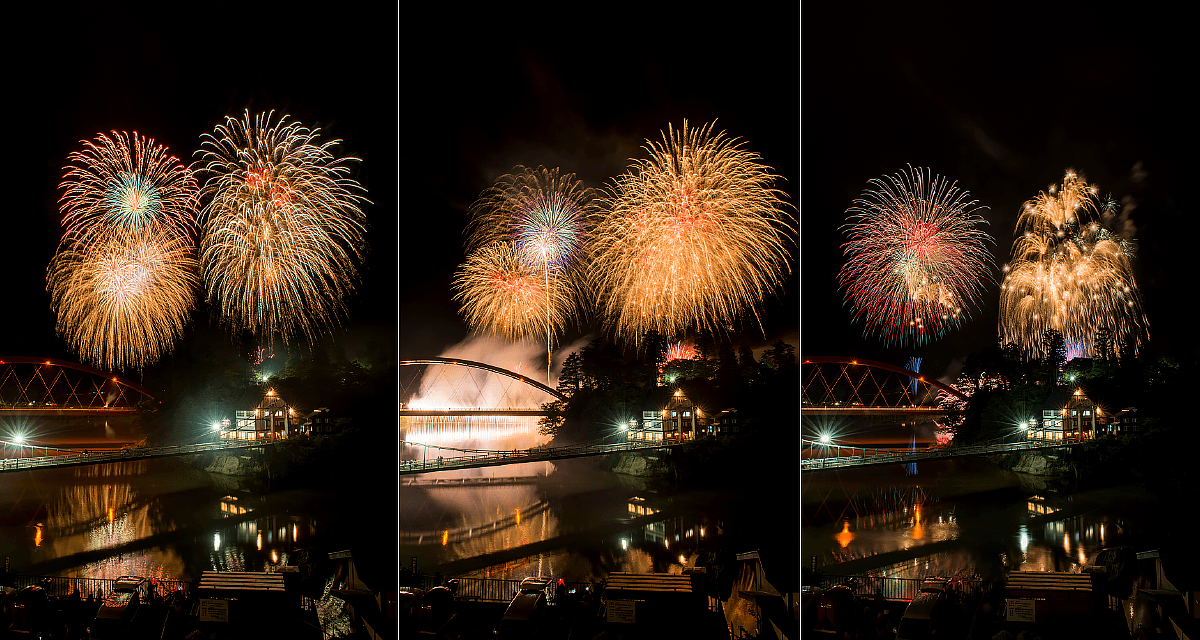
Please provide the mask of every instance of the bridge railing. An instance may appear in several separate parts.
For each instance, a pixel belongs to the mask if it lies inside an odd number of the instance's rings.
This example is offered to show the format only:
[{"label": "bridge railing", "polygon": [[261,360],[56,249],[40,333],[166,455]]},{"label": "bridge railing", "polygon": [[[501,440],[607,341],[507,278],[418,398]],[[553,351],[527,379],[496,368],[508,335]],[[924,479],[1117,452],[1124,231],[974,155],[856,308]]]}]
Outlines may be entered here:
[{"label": "bridge railing", "polygon": [[[465,577],[454,578],[458,584],[457,591],[455,595],[456,599],[475,600],[490,602],[510,602],[520,589],[520,580]],[[426,575],[418,578],[415,584],[401,585],[421,588],[426,591],[442,584],[447,578]],[[573,589],[580,590],[590,587],[594,592],[597,585],[587,582],[566,582],[564,587],[568,590]]]},{"label": "bridge railing", "polygon": [[73,450],[59,449],[59,454],[33,457],[17,457],[0,459],[0,471],[12,471],[25,469],[46,468],[86,464],[132,460],[240,448],[263,446],[267,442],[243,441],[201,443],[152,447],[139,447],[109,450]]},{"label": "bridge railing", "polygon": [[[77,591],[84,600],[90,596],[103,599],[112,594],[116,579],[55,576],[34,576],[18,575],[14,577],[16,589],[37,585],[45,589],[48,596],[64,598]],[[192,584],[185,581],[156,579],[153,585],[148,581],[140,587],[141,597],[144,601],[152,590],[157,597],[165,597],[177,589],[182,589],[186,592],[191,589]]]},{"label": "bridge railing", "polygon": [[[597,455],[644,449],[660,449],[678,445],[680,442],[664,441],[648,443],[631,442],[607,444],[595,444],[560,447],[541,447],[508,451],[454,450],[463,454],[448,457],[428,458],[400,461],[400,473],[416,473],[494,465],[544,461],[574,457]],[[408,443],[410,446],[435,447],[418,443]]]},{"label": "bridge railing", "polygon": [[[1066,441],[1027,440],[1018,442],[983,443],[974,445],[951,447],[932,447],[915,451],[907,450],[885,450],[850,447],[840,447],[846,451],[838,451],[836,455],[817,457],[801,457],[801,470],[813,470],[896,463],[909,463],[927,460],[963,457],[1028,450],[1062,447],[1073,443]],[[828,448],[832,445],[818,445]]]},{"label": "bridge railing", "polygon": [[[856,579],[855,597],[872,597],[879,592],[886,600],[901,601],[912,601],[920,592],[921,586],[927,578],[904,578],[862,575],[854,576],[839,576],[827,575],[819,578],[814,586],[823,589],[828,589],[845,583],[852,578]],[[995,583],[976,579],[965,579],[961,580],[953,580],[950,587],[966,598],[988,593]]]}]

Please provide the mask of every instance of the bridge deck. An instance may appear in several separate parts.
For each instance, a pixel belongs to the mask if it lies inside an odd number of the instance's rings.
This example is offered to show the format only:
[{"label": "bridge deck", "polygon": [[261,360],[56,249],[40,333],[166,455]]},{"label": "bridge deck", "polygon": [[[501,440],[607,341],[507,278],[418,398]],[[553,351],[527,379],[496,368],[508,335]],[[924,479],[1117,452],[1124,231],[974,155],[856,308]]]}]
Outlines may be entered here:
[{"label": "bridge deck", "polygon": [[81,450],[61,449],[61,454],[19,458],[7,458],[0,461],[0,472],[9,472],[96,464],[129,461],[233,449],[258,448],[273,444],[273,442],[255,441],[236,441],[232,442],[205,443],[110,450],[89,450],[88,454]]},{"label": "bridge deck", "polygon": [[[626,451],[664,449],[679,446],[684,443],[667,441],[651,443],[628,443],[581,445],[566,447],[542,447],[524,450],[502,451],[481,451],[463,452],[465,455],[429,459],[428,454],[422,459],[400,461],[400,475],[407,475],[457,469],[465,469],[601,455]],[[407,443],[411,446],[426,446],[419,443]]]},{"label": "bridge deck", "polygon": [[464,416],[534,416],[538,417],[548,415],[546,411],[539,409],[526,409],[519,408],[515,409],[399,409],[399,417],[409,416],[421,417]]},{"label": "bridge deck", "polygon": [[[910,463],[1022,451],[1063,448],[1079,444],[1075,441],[1056,441],[1032,440],[1017,442],[1000,442],[958,447],[932,447],[918,450],[872,449],[831,445],[802,439],[801,471],[805,472]],[[805,456],[805,444],[809,455]],[[824,455],[813,455],[819,451]]]}]

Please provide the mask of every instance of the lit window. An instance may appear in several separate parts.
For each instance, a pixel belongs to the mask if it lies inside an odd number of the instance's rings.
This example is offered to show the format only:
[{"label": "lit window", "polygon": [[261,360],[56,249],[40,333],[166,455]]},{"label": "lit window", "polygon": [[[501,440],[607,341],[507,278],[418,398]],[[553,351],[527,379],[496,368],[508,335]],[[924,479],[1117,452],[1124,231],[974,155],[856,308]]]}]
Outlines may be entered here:
[{"label": "lit window", "polygon": [[672,418],[677,417],[677,412],[673,411],[672,410],[671,415]]}]

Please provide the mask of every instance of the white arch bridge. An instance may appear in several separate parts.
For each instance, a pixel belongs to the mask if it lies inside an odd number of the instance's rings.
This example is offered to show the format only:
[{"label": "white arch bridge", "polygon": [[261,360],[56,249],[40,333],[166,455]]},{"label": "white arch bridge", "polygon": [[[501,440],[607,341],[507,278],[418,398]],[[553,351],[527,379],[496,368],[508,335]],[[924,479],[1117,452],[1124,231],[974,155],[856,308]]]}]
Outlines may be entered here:
[{"label": "white arch bridge", "polygon": [[[546,403],[566,399],[560,392],[523,374],[487,363],[457,358],[437,357],[401,361],[399,371],[400,400],[399,425],[401,441],[416,441],[434,445],[477,446],[492,449],[523,449],[540,444],[536,421],[547,413],[541,407]],[[402,459],[411,455],[402,452]]]}]

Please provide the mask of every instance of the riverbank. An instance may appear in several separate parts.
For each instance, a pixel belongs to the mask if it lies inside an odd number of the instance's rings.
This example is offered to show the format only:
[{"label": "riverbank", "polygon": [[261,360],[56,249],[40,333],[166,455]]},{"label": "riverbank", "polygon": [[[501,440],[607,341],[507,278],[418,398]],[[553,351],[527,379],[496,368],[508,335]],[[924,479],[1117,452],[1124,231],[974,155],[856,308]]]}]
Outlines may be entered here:
[{"label": "riverbank", "polygon": [[989,456],[988,460],[998,467],[1005,470],[1033,476],[1050,477],[1076,477],[1078,473],[1073,457],[1070,453],[1049,453],[1041,451],[1023,451],[1005,454]]}]

